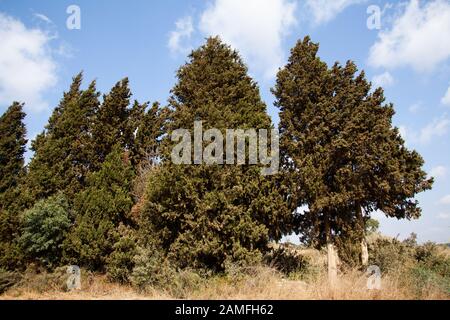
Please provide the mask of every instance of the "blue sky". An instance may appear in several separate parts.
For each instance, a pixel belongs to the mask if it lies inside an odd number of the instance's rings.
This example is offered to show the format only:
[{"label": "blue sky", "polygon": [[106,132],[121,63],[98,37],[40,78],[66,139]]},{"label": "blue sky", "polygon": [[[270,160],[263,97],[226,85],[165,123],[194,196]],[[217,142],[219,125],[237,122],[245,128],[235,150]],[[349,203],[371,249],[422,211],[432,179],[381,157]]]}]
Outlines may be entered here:
[{"label": "blue sky", "polygon": [[[307,35],[320,44],[319,56],[329,64],[354,60],[373,82],[384,87],[388,102],[394,103],[396,113],[393,123],[400,128],[408,146],[420,152],[426,161],[425,169],[436,178],[433,190],[417,196],[423,209],[423,215],[418,221],[400,221],[384,218],[382,214],[373,214],[381,223],[381,232],[404,239],[412,232],[417,233],[420,241],[450,242],[450,0],[415,0],[393,1],[371,0],[254,0],[128,1],[0,0],[0,113],[4,112],[13,99],[26,102],[28,135],[31,139],[42,130],[51,112],[69,86],[72,76],[83,69],[86,83],[96,78],[99,91],[106,92],[122,77],[129,77],[134,97],[140,101],[159,101],[164,104],[175,81],[175,72],[185,61],[190,50],[202,44],[206,36],[218,34],[241,53],[260,89],[274,123],[278,121],[277,109],[272,106],[273,98],[269,89],[274,85],[276,70],[285,63],[290,49],[297,40]],[[66,11],[71,4],[80,8],[81,28],[73,30],[67,28],[66,22],[70,15]],[[380,28],[368,28],[367,21],[375,11],[367,10],[371,5],[380,12]]]}]

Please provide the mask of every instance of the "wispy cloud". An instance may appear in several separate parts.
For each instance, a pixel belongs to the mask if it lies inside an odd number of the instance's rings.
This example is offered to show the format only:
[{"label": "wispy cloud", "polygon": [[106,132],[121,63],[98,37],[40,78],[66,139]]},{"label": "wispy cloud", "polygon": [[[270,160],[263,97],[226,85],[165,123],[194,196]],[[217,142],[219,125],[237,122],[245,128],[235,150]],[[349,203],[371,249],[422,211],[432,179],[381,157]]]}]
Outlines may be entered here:
[{"label": "wispy cloud", "polygon": [[442,213],[444,212],[438,214],[438,218],[444,220],[450,219],[450,213]]},{"label": "wispy cloud", "polygon": [[450,205],[450,194],[448,195],[447,195],[440,199],[440,203],[446,205]]},{"label": "wispy cloud", "polygon": [[421,129],[420,134],[418,138],[420,142],[425,144],[426,143],[430,142],[433,138],[437,137],[441,137],[445,135],[448,131],[450,124],[450,120],[446,115],[442,117],[434,120],[429,124],[423,128]]},{"label": "wispy cloud", "polygon": [[421,102],[418,102],[413,104],[408,108],[409,112],[410,112],[414,114],[418,113],[421,109],[422,111],[423,106]]},{"label": "wispy cloud", "polygon": [[426,145],[433,141],[433,139],[439,138],[445,136],[449,132],[450,124],[450,119],[445,113],[442,117],[436,118],[422,128],[418,132],[408,127],[404,126],[400,126],[399,128],[401,136],[409,143]]},{"label": "wispy cloud", "polygon": [[189,42],[194,31],[194,28],[191,15],[177,20],[175,24],[176,29],[170,33],[168,44],[170,51],[174,54],[186,54],[192,49]]},{"label": "wispy cloud", "polygon": [[446,92],[444,96],[441,100],[441,102],[443,105],[450,106],[450,87],[449,87]]},{"label": "wispy cloud", "polygon": [[40,13],[34,13],[33,16],[47,23],[51,24],[53,23],[52,20],[45,15]]},{"label": "wispy cloud", "polygon": [[382,88],[388,87],[394,84],[394,81],[395,83],[393,76],[387,71],[383,73],[378,75],[375,75],[372,80],[373,85],[375,88],[380,87],[384,87]]},{"label": "wispy cloud", "polygon": [[430,176],[436,178],[443,178],[447,176],[448,172],[448,171],[447,167],[443,166],[436,166],[431,169],[429,173]]},{"label": "wispy cloud", "polygon": [[349,7],[349,6],[366,2],[366,0],[306,0],[305,5],[305,9],[315,25],[324,24],[332,20],[339,14]]}]

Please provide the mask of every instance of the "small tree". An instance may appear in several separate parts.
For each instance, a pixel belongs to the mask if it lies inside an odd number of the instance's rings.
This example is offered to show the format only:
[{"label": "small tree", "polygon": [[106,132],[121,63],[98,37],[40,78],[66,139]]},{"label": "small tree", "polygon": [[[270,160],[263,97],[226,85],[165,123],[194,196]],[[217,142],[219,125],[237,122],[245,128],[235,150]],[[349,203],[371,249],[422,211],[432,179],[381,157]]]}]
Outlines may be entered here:
[{"label": "small tree", "polygon": [[31,260],[35,260],[48,267],[54,267],[60,262],[62,255],[62,244],[66,236],[66,234],[71,224],[69,216],[69,207],[67,199],[61,194],[59,194],[44,200],[39,201],[30,209],[25,212],[23,222],[23,230],[19,242],[25,253],[27,258]]},{"label": "small tree", "polygon": [[118,228],[120,224],[131,225],[129,213],[133,204],[131,193],[131,185],[134,174],[126,154],[122,150],[121,146],[117,144],[108,156],[99,171],[91,174],[88,178],[88,185],[86,189],[77,195],[74,201],[74,210],[76,214],[75,225],[67,239],[64,245],[65,251],[65,258],[69,261],[86,267],[92,270],[104,270],[108,257],[119,237]]}]

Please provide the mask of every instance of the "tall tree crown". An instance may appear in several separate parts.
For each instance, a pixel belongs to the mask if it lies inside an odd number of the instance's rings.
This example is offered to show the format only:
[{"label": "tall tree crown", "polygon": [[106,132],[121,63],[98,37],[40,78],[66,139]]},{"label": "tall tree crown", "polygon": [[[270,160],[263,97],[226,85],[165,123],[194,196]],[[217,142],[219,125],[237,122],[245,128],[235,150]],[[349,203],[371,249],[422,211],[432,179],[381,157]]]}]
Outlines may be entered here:
[{"label": "tall tree crown", "polygon": [[420,209],[414,195],[431,188],[432,183],[422,169],[423,161],[419,154],[406,148],[397,128],[392,127],[393,105],[384,103],[385,99],[381,87],[371,92],[371,84],[366,81],[364,71],[357,75],[357,66],[349,60],[344,67],[336,63],[331,69],[317,57],[318,46],[307,37],[292,49],[288,64],[278,73],[276,87],[272,90],[276,97],[276,105],[280,110],[281,153],[284,170],[293,177],[292,192],[299,206],[307,204],[310,212],[298,217],[309,226],[323,223],[323,215],[330,216],[337,232],[354,221],[359,210],[363,208],[367,219],[371,211],[380,210],[389,216],[399,218],[417,218],[420,214]]}]

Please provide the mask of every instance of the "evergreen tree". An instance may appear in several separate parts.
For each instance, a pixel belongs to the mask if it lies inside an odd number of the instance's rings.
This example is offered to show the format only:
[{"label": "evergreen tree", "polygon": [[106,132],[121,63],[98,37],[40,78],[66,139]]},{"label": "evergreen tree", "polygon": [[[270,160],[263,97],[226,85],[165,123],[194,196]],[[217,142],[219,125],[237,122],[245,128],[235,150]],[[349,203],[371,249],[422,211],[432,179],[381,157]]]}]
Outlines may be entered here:
[{"label": "evergreen tree", "polygon": [[164,133],[164,125],[165,117],[167,113],[167,109],[161,109],[159,103],[155,102],[147,111],[147,104],[140,105],[136,102],[131,111],[130,120],[131,124],[130,127],[136,129],[132,147],[133,159],[133,163],[135,167],[139,167],[142,161],[146,163],[155,163],[159,153],[159,149],[161,138]]},{"label": "evergreen tree", "polygon": [[108,94],[103,96],[103,101],[97,113],[93,130],[93,134],[95,146],[95,151],[97,155],[97,165],[100,167],[114,146],[118,143],[125,151],[133,139],[133,132],[129,125],[129,119],[130,111],[129,106],[130,102],[131,92],[128,86],[129,82],[126,77],[115,85]]},{"label": "evergreen tree", "polygon": [[[163,163],[149,179],[146,197],[147,202],[141,214],[141,230],[151,246],[156,243],[178,267],[208,268],[217,271],[224,270],[229,263],[241,263],[252,262],[260,257],[270,239],[280,239],[286,228],[286,223],[289,213],[274,178],[261,176],[260,167],[247,165],[240,166],[228,165],[175,165],[170,160],[170,152],[173,145],[167,138],[162,149]],[[237,52],[232,50],[217,38],[209,38],[206,44],[191,53],[188,63],[181,67],[177,73],[178,82],[173,89],[169,107],[170,112],[166,124],[169,136],[173,130],[181,128],[193,129],[195,120],[203,120],[203,129],[217,128],[225,135],[225,129],[270,128],[271,124],[265,105],[261,100],[257,85],[247,74],[247,69],[241,60]]]},{"label": "evergreen tree", "polygon": [[423,161],[419,154],[406,148],[397,128],[392,127],[393,106],[384,104],[384,95],[381,87],[370,93],[371,84],[366,81],[364,71],[356,76],[357,69],[353,62],[349,62],[343,67],[336,63],[330,70],[317,56],[318,46],[307,37],[292,49],[288,64],[278,73],[276,86],[273,91],[276,97],[276,106],[280,108],[280,123],[282,163],[285,171],[292,179],[290,189],[297,206],[308,205],[309,211],[297,215],[297,228],[319,245],[326,243],[329,249],[330,277],[335,273],[332,256],[335,242],[355,235],[362,243],[361,252],[363,263],[367,262],[365,239],[365,224],[373,211],[380,210],[390,217],[411,219],[420,217],[420,209],[414,196],[418,193],[431,188],[432,180],[427,180],[425,172],[421,169]]},{"label": "evergreen tree", "polygon": [[[27,141],[25,137],[26,135],[26,129],[23,120],[25,118],[25,114],[23,111],[23,105],[15,101],[0,118],[0,196],[8,192],[8,191],[17,187],[19,179],[24,174],[24,155]],[[5,203],[6,199],[2,198],[0,205],[5,208],[7,207],[9,203]]]},{"label": "evergreen tree", "polygon": [[118,229],[120,224],[127,226],[132,224],[130,213],[133,202],[130,192],[132,180],[134,176],[127,153],[123,151],[120,145],[116,144],[113,148],[111,153],[107,156],[100,170],[89,175],[87,181],[87,187],[74,198],[74,210],[76,215],[75,224],[64,244],[66,260],[88,268],[92,270],[104,270],[108,257],[111,253],[115,244],[119,239]]},{"label": "evergreen tree", "polygon": [[93,170],[96,162],[94,145],[92,140],[92,124],[98,109],[98,93],[95,87],[95,81],[92,82],[86,90],[81,90],[82,74],[80,73],[74,79],[69,91],[64,96],[50,118],[45,130],[33,141],[32,149],[35,153],[29,165],[29,172],[27,180],[27,191],[31,202],[53,195],[59,191],[63,191],[70,199],[85,186],[85,179],[88,173]]},{"label": "evergreen tree", "polygon": [[18,251],[15,242],[19,229],[19,221],[18,216],[20,209],[20,205],[19,198],[20,194],[19,187],[20,182],[24,175],[24,154],[27,142],[26,137],[26,129],[23,121],[25,114],[23,111],[23,105],[15,101],[0,118],[0,266],[5,267],[9,269],[14,268],[19,257]]}]

